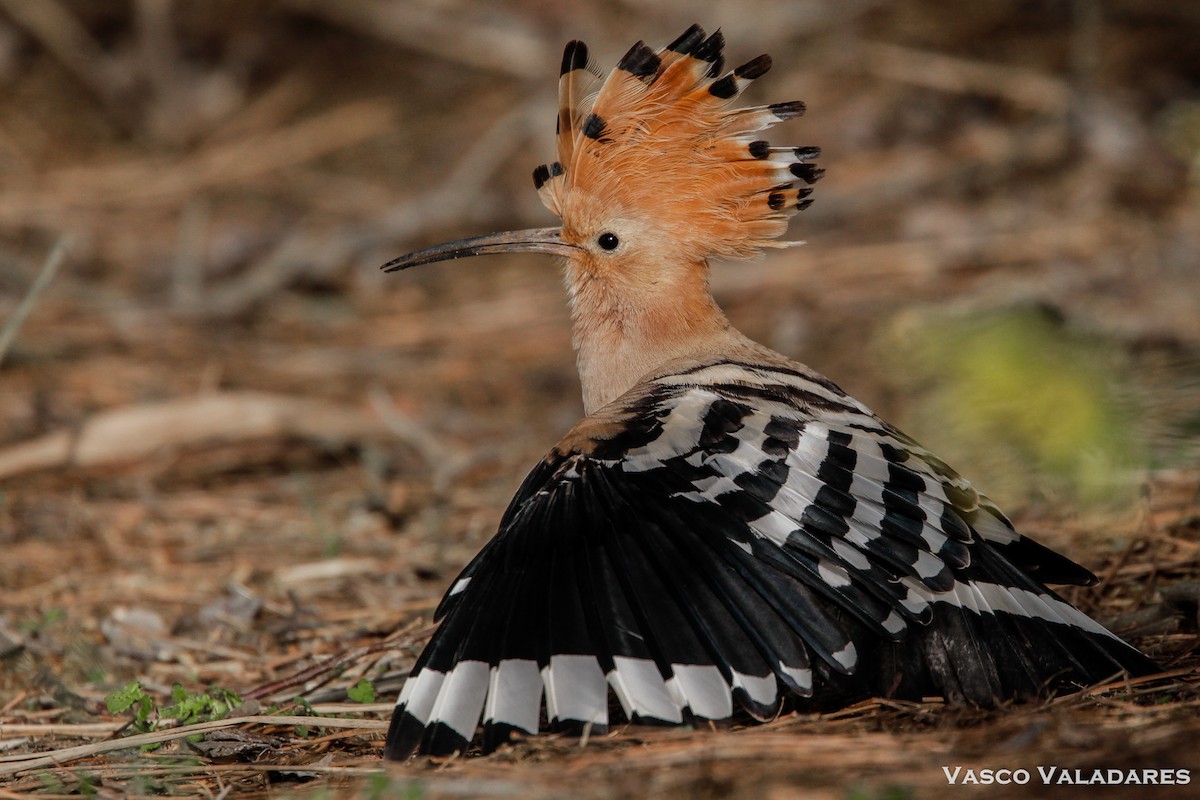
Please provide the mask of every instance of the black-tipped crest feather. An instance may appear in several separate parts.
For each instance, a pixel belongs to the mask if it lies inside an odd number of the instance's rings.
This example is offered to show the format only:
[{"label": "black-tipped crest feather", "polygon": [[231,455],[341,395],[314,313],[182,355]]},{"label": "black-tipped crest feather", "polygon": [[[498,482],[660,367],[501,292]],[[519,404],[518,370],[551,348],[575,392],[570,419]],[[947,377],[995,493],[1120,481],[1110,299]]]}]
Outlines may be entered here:
[{"label": "black-tipped crest feather", "polygon": [[781,120],[785,120],[801,116],[806,112],[806,104],[802,101],[788,101],[790,102],[776,103],[768,106],[769,110],[773,112]]},{"label": "black-tipped crest feather", "polygon": [[718,29],[709,37],[697,45],[691,54],[695,58],[711,63],[715,62],[722,57],[725,41],[722,31]]},{"label": "black-tipped crest feather", "polygon": [[704,41],[706,34],[702,27],[697,24],[693,24],[682,34],[668,45],[665,49],[684,55],[692,55],[696,48]]},{"label": "black-tipped crest feather", "polygon": [[763,54],[748,62],[738,67],[734,71],[734,75],[739,78],[750,80],[757,79],[769,71],[772,65],[772,60],[769,55]]},{"label": "black-tipped crest feather", "polygon": [[588,49],[586,44],[579,40],[571,40],[565,47],[560,72],[561,76],[578,69],[586,69],[588,65]]},{"label": "black-tipped crest feather", "polygon": [[648,83],[653,81],[661,66],[661,58],[643,42],[638,41],[625,55],[617,65],[618,69],[623,70]]},{"label": "black-tipped crest feather", "polygon": [[596,140],[602,139],[606,126],[605,120],[595,113],[591,113],[585,120],[582,129],[583,136]]},{"label": "black-tipped crest feather", "polygon": [[737,94],[738,90],[736,78],[731,74],[724,77],[710,84],[708,91],[715,97],[722,99],[729,99],[733,97]]}]

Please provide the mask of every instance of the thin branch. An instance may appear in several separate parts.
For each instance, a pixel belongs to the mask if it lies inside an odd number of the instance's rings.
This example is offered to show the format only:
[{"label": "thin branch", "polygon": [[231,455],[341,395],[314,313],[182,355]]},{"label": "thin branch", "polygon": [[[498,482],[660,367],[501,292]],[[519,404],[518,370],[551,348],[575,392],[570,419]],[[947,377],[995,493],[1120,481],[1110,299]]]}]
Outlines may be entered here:
[{"label": "thin branch", "polygon": [[473,463],[473,456],[462,449],[437,437],[430,433],[427,423],[409,417],[397,408],[386,391],[381,386],[375,386],[368,390],[368,399],[371,407],[378,417],[398,439],[413,447],[426,463],[432,474],[432,489],[440,496],[445,494],[457,476]]},{"label": "thin branch", "polygon": [[70,724],[66,723],[0,723],[0,730],[7,734],[28,734],[46,736],[68,736],[75,737],[98,736],[108,736],[127,725],[127,721],[106,722]]},{"label": "thin branch", "polygon": [[553,49],[522,17],[512,16],[499,25],[495,22],[496,9],[488,10],[493,19],[479,19],[470,6],[454,9],[452,14],[441,4],[420,5],[409,2],[357,2],[328,3],[311,0],[285,0],[284,5],[298,12],[312,15],[356,32],[391,42],[450,61],[523,79],[543,76],[547,64],[554,62]]},{"label": "thin branch", "polygon": [[496,171],[508,163],[508,155],[523,141],[533,109],[530,104],[523,104],[501,117],[462,158],[448,176],[431,191],[397,205],[381,216],[343,231],[328,235],[302,230],[280,242],[272,251],[239,276],[207,289],[202,302],[201,313],[219,317],[236,316],[272,295],[301,275],[320,275],[343,269],[346,263],[382,241],[410,238],[425,227],[437,227],[458,219],[471,219],[481,209],[492,209],[496,204],[480,202],[484,185]]},{"label": "thin branch", "polygon": [[1068,110],[1073,91],[1067,82],[1027,67],[970,60],[886,43],[873,42],[863,45],[863,64],[867,71],[884,79],[905,82],[947,92],[999,96],[1017,105],[1048,114],[1063,114]]},{"label": "thin branch", "polygon": [[129,81],[112,57],[108,55],[84,25],[58,0],[39,0],[32,2],[25,0],[0,0],[0,6],[66,68],[78,80],[92,91],[111,109],[119,108],[121,97],[128,86]]},{"label": "thin branch", "polygon": [[0,331],[0,365],[2,365],[7,352],[15,341],[18,333],[39,299],[54,279],[71,244],[71,235],[63,235],[52,248],[34,282],[23,300]]},{"label": "thin branch", "polygon": [[328,717],[251,715],[204,722],[102,742],[60,749],[36,755],[26,754],[11,756],[0,756],[0,776],[13,775],[29,770],[59,765],[71,761],[113,751],[135,748],[181,739],[193,735],[249,724],[273,726],[291,726],[300,725],[321,728],[337,728],[360,729],[366,732],[385,731],[388,727],[388,721]]},{"label": "thin branch", "polygon": [[266,134],[250,134],[235,140],[214,143],[179,160],[149,155],[112,163],[64,167],[41,176],[36,186],[11,188],[0,194],[0,213],[6,221],[27,219],[33,214],[62,214],[70,210],[91,207],[106,207],[129,211],[187,201],[210,189],[249,184],[268,175],[355,145],[393,130],[395,118],[385,101],[377,100],[351,101]]}]

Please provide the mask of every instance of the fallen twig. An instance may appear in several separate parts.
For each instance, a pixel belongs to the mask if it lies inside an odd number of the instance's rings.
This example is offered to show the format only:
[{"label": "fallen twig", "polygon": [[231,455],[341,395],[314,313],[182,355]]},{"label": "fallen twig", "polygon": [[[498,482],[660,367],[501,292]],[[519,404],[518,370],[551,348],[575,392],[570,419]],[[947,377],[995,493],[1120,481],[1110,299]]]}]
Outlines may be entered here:
[{"label": "fallen twig", "polygon": [[0,776],[12,775],[29,770],[52,766],[104,753],[173,741],[193,735],[249,724],[276,726],[292,726],[299,725],[326,728],[352,728],[370,732],[387,730],[389,722],[381,720],[373,720],[304,716],[280,716],[252,715],[211,721],[130,736],[108,741],[60,749],[47,753],[0,756]]},{"label": "fallen twig", "polygon": [[379,420],[360,410],[318,400],[253,392],[228,392],[153,404],[111,409],[92,416],[76,431],[60,431],[0,450],[0,479],[41,470],[69,467],[83,468],[133,462],[167,449],[292,436],[323,442],[342,442],[391,438],[390,429]]},{"label": "fallen twig", "polygon": [[253,688],[242,694],[244,698],[262,699],[272,697],[282,697],[279,693],[302,685],[304,693],[310,691],[333,677],[335,671],[344,666],[370,655],[386,652],[397,647],[394,638],[367,647],[363,647],[329,657],[294,674]]},{"label": "fallen twig", "polygon": [[127,721],[72,724],[64,723],[9,723],[0,721],[0,734],[27,734],[47,736],[70,736],[75,737],[98,736],[108,736],[126,725]]},{"label": "fallen twig", "polygon": [[0,366],[27,318],[32,311],[38,300],[54,279],[71,243],[71,236],[65,235],[60,237],[48,255],[42,267],[25,297],[0,330]]}]

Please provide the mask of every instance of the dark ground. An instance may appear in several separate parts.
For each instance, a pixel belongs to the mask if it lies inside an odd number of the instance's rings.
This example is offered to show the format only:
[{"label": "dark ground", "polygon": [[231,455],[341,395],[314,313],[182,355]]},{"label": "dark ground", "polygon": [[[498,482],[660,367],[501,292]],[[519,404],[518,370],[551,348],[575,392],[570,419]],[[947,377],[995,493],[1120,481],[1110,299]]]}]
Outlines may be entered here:
[{"label": "dark ground", "polygon": [[[0,363],[0,798],[35,793],[457,797],[1035,797],[1046,787],[947,787],[941,766],[1192,769],[1192,786],[1158,788],[1162,797],[1198,796],[1197,602],[1200,572],[1200,7],[1171,1],[933,2],[588,3],[582,11],[536,0],[488,4],[398,0],[213,2],[0,0],[0,332],[8,329],[56,243],[69,236],[66,258]],[[586,742],[543,736],[493,756],[383,767],[377,753],[398,681],[428,635],[431,609],[456,572],[488,537],[522,475],[581,413],[562,288],[548,261],[496,258],[384,276],[376,266],[408,249],[459,235],[552,223],[531,190],[529,172],[551,153],[558,48],[583,37],[606,69],[637,39],[665,43],[693,21],[726,31],[732,64],[769,51],[776,68],[754,87],[752,101],[806,100],[809,116],[772,132],[777,144],[820,144],[827,175],[791,230],[809,246],[713,270],[716,295],[744,332],[816,367],[942,455],[1010,510],[1022,529],[1091,567],[1105,583],[1066,595],[1167,665],[1169,677],[986,714],[928,704],[868,704],[824,718],[784,717],[766,726],[717,732],[624,729]],[[215,686],[251,699],[235,715],[312,714],[298,694],[352,726],[246,723],[201,740],[80,755],[62,749],[107,741],[132,715],[108,711],[104,697],[136,679],[161,712],[176,682],[190,699]],[[1152,796],[1153,790],[1089,786],[1087,797]],[[54,753],[47,767],[19,761]]]}]

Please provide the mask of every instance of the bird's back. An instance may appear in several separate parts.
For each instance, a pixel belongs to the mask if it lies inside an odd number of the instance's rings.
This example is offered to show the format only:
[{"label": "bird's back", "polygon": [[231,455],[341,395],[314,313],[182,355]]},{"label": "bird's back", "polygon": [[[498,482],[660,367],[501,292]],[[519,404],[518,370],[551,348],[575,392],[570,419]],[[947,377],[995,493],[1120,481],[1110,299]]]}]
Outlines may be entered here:
[{"label": "bird's back", "polygon": [[1156,665],[1050,591],[1045,582],[1091,583],[1088,570],[1016,533],[1006,518],[962,478],[821,375],[761,348],[757,357],[681,359],[580,422],[527,478],[504,516],[499,533],[462,573],[437,612],[443,623],[411,675],[389,735],[388,754],[447,753],[465,748],[482,718],[486,750],[516,731],[602,729],[611,723],[609,690],[628,720],[669,723],[690,719],[729,720],[740,710],[764,719],[786,703],[803,708],[831,708],[870,695],[911,698],[935,695],[983,706],[1092,684],[1120,672],[1147,673]]}]

